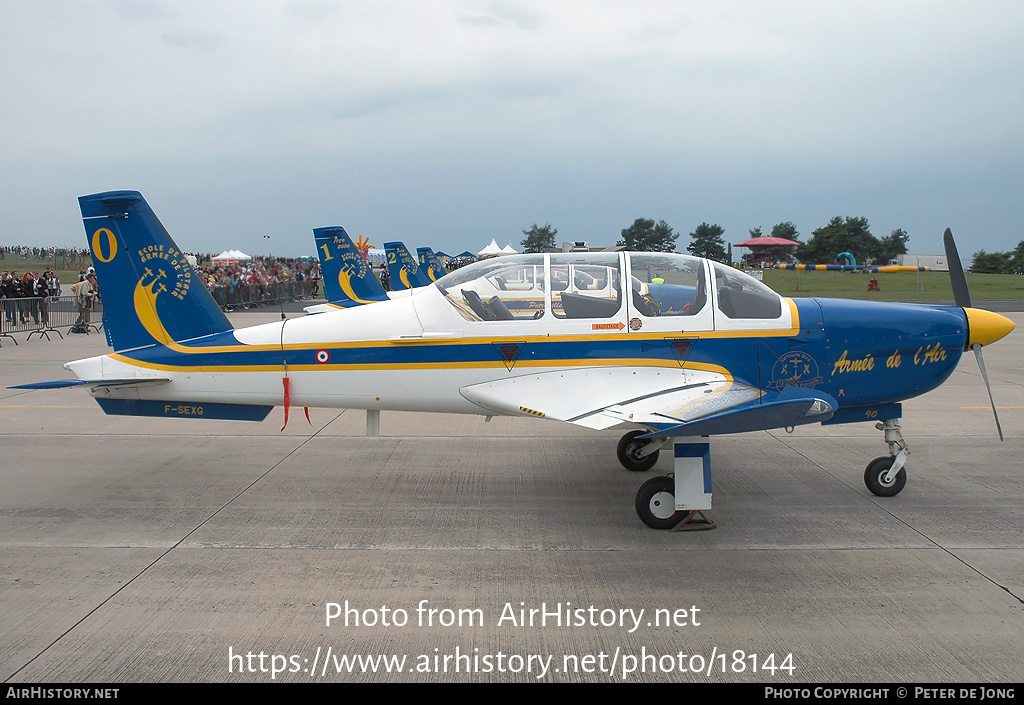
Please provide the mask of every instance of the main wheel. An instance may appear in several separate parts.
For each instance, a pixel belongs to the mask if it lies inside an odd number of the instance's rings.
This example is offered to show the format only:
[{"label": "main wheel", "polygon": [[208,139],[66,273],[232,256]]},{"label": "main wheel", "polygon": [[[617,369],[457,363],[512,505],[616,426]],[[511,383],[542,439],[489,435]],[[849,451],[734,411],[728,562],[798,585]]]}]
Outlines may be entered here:
[{"label": "main wheel", "polygon": [[649,441],[642,441],[636,440],[638,436],[644,435],[648,432],[641,430],[636,430],[625,434],[620,440],[617,447],[617,456],[619,461],[625,469],[636,472],[649,470],[656,464],[660,451],[656,451],[642,458],[639,454]]},{"label": "main wheel", "polygon": [[641,521],[651,528],[664,530],[671,529],[681,521],[683,513],[675,510],[674,490],[675,486],[674,478],[662,476],[650,479],[642,485],[636,495],[635,504],[636,511]]},{"label": "main wheel", "polygon": [[885,483],[884,479],[895,459],[891,456],[884,456],[875,459],[869,463],[865,471],[864,480],[867,487],[875,496],[890,497],[899,494],[906,484],[907,476],[905,468],[901,468],[891,481]]}]

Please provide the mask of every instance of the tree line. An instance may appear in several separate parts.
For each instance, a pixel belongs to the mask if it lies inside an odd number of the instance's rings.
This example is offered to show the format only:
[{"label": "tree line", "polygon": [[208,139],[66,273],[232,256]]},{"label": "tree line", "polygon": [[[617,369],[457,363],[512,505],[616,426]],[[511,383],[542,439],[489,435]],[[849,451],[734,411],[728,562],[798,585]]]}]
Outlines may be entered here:
[{"label": "tree line", "polygon": [[[828,224],[813,231],[811,239],[804,243],[800,241],[800,234],[794,224],[788,221],[775,224],[769,236],[787,239],[799,243],[793,255],[800,261],[808,263],[828,263],[834,261],[838,254],[849,252],[859,263],[869,258],[878,263],[886,263],[900,254],[906,254],[909,235],[902,229],[894,229],[887,237],[879,238],[871,233],[867,219],[862,217],[836,217],[831,219]],[[627,228],[622,229],[617,245],[633,251],[674,252],[679,234],[664,220],[638,218]],[[728,259],[723,229],[720,225],[703,222],[689,234],[690,241],[685,250],[690,254],[722,262]],[[542,252],[556,248],[555,237],[558,231],[548,223],[543,226],[536,224],[522,231],[525,236],[521,243],[526,252]],[[761,227],[750,230],[750,238],[762,237]],[[793,251],[784,249],[787,257]],[[779,252],[779,248],[772,248],[772,252]]]},{"label": "tree line", "polygon": [[997,252],[987,253],[984,249],[974,253],[973,261],[969,271],[980,273],[1024,274],[1024,239],[1010,252]]}]

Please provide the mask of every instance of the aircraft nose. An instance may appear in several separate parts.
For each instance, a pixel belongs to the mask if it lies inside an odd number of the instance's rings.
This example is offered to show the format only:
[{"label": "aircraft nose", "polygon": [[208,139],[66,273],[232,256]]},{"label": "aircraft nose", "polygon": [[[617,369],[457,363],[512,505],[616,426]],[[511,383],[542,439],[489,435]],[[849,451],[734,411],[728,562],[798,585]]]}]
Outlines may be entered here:
[{"label": "aircraft nose", "polygon": [[1006,317],[996,313],[984,310],[972,308],[963,308],[968,319],[969,335],[967,350],[977,343],[984,346],[997,341],[1009,334],[1015,328],[1015,324]]}]

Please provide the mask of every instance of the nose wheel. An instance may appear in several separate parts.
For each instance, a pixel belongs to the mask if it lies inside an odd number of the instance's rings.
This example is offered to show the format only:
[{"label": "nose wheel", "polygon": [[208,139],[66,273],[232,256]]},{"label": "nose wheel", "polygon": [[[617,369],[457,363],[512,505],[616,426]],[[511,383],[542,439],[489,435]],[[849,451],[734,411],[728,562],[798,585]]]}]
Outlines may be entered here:
[{"label": "nose wheel", "polygon": [[864,480],[867,487],[874,495],[882,497],[891,497],[900,493],[906,484],[907,478],[906,469],[901,467],[896,473],[891,473],[895,458],[891,456],[882,456],[870,462],[865,471]]},{"label": "nose wheel", "polygon": [[907,472],[904,466],[910,450],[902,436],[899,419],[889,419],[876,424],[876,429],[883,431],[891,455],[877,458],[869,463],[865,471],[864,480],[867,487],[874,495],[882,497],[891,497],[900,493],[906,484],[907,478]]}]

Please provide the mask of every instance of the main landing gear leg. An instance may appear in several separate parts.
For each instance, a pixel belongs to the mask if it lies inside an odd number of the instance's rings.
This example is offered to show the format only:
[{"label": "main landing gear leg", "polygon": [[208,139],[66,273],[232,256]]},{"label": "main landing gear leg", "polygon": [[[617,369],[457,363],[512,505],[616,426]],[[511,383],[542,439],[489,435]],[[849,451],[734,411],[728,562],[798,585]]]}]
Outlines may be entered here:
[{"label": "main landing gear leg", "polygon": [[617,458],[624,468],[630,471],[639,472],[651,469],[657,462],[660,449],[670,442],[670,438],[638,439],[638,437],[647,434],[647,430],[637,430],[626,433],[620,440],[617,447]]},{"label": "main landing gear leg", "polygon": [[909,448],[902,435],[899,419],[888,419],[876,424],[876,429],[884,431],[885,440],[889,447],[890,455],[877,458],[869,463],[865,471],[864,479],[867,487],[875,496],[888,497],[897,495],[905,486],[907,479],[905,464],[907,457],[910,453]]},{"label": "main landing gear leg", "polygon": [[703,513],[711,508],[711,472],[709,443],[690,443],[681,438],[674,443],[675,471],[672,475],[653,478],[644,484],[636,494],[635,507],[639,518],[651,528],[676,531],[708,530],[715,528],[715,523]]}]

